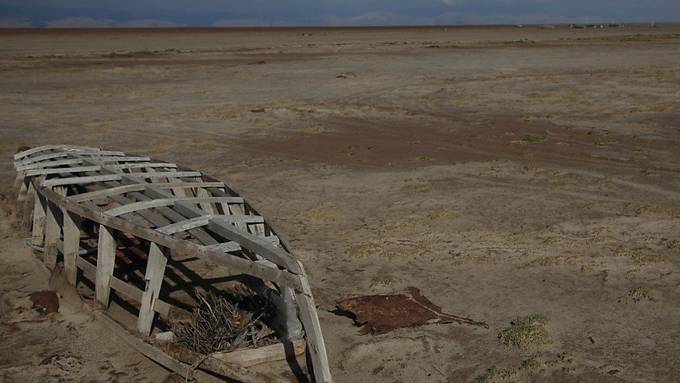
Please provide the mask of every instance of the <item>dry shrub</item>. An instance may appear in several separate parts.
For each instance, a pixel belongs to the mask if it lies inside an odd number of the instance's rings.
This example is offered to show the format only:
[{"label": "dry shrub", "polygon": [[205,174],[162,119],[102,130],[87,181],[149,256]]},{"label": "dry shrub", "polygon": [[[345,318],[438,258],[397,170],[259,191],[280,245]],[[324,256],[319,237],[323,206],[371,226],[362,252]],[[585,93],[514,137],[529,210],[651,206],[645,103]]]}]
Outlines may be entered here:
[{"label": "dry shrub", "polygon": [[204,296],[199,294],[199,305],[195,308],[190,322],[176,324],[173,329],[175,335],[176,343],[198,353],[207,354],[223,351],[228,352],[239,348],[258,347],[274,343],[276,339],[274,332],[266,325],[264,320],[271,317],[273,310],[271,305],[263,299],[254,295],[240,295],[230,299],[210,293]]}]

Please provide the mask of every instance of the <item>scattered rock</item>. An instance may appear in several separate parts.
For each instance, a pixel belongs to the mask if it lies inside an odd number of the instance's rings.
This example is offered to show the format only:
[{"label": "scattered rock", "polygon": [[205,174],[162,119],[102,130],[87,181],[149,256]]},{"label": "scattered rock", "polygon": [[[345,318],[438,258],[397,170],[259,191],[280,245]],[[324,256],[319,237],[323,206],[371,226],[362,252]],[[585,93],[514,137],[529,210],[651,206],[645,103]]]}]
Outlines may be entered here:
[{"label": "scattered rock", "polygon": [[341,73],[337,75],[336,74],[336,78],[341,79],[354,78],[358,76],[356,74],[351,72],[346,72],[348,73]]},{"label": "scattered rock", "polygon": [[63,371],[70,372],[76,372],[80,370],[82,366],[81,361],[76,357],[67,352],[63,354],[57,354],[50,356],[46,358],[41,361],[40,365],[49,365],[58,368]]}]

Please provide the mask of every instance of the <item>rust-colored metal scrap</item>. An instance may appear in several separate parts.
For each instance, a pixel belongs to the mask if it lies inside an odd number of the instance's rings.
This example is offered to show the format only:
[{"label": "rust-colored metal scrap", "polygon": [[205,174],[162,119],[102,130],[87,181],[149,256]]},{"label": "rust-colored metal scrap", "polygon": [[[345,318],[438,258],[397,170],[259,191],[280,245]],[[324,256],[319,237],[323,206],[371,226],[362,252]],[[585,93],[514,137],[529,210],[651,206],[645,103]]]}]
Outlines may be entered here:
[{"label": "rust-colored metal scrap", "polygon": [[414,287],[409,287],[407,294],[360,296],[346,299],[338,302],[337,307],[342,312],[351,314],[354,318],[357,325],[362,326],[360,334],[382,334],[401,327],[411,327],[439,323],[460,323],[488,328],[488,324],[456,315],[443,313],[440,307],[421,294],[420,290]]}]

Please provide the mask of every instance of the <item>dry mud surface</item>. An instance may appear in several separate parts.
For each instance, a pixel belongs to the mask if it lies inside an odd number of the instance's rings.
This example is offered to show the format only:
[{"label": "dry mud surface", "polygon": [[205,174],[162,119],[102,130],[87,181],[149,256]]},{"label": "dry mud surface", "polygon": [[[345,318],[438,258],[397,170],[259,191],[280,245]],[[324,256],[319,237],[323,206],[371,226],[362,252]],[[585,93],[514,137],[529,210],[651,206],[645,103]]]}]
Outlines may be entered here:
[{"label": "dry mud surface", "polygon": [[[12,227],[11,155],[21,145],[73,143],[146,154],[199,169],[233,185],[284,233],[310,273],[336,382],[671,382],[680,380],[680,26],[599,30],[488,28],[190,31],[0,32],[0,179],[5,200],[1,221],[0,286],[3,302],[0,329],[0,381],[160,381],[167,373],[105,334],[87,314],[63,312],[36,321],[24,307],[27,294],[46,288],[49,276],[23,244],[23,233]],[[488,322],[490,329],[449,324],[403,329],[377,336],[361,335],[350,319],[330,313],[337,301],[353,295],[401,292],[414,285],[443,310]],[[504,341],[511,321],[529,316],[542,319],[542,338],[519,349]]]}]

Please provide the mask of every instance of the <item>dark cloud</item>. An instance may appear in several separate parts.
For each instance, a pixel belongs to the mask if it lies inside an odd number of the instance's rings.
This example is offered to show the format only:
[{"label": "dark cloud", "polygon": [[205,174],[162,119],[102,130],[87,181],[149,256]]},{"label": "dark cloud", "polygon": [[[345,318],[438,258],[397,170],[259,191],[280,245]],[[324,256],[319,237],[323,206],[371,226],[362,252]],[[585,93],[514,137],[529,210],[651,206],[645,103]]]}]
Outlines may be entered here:
[{"label": "dark cloud", "polygon": [[118,0],[0,0],[0,26],[5,25],[81,26],[141,26],[284,25],[375,25],[398,24],[461,24],[484,23],[550,23],[588,21],[643,22],[653,21],[662,22],[680,21],[680,1],[676,0],[323,0]]}]

